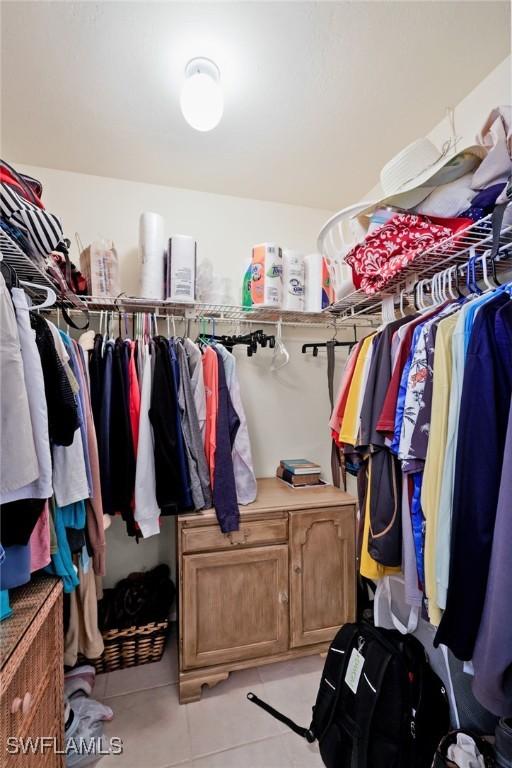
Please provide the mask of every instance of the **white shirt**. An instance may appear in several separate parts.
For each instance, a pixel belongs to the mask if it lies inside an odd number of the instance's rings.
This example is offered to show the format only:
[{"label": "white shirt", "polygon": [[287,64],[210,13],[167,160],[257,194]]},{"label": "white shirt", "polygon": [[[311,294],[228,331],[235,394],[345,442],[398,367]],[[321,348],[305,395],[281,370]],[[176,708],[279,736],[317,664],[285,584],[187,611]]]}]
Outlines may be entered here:
[{"label": "white shirt", "polygon": [[160,533],[159,519],[160,511],[156,497],[156,482],[154,452],[154,438],[149,413],[151,403],[152,373],[151,359],[148,346],[144,345],[144,361],[141,392],[139,424],[139,437],[137,455],[135,486],[135,503],[134,518],[140,527],[143,537],[147,538]]},{"label": "white shirt", "polygon": [[203,375],[203,368],[201,350],[189,338],[184,338],[184,345],[188,358],[191,383],[203,444],[205,439],[206,411],[206,396]]},{"label": "white shirt", "polygon": [[255,501],[257,494],[257,484],[253,467],[251,447],[246,417],[241,398],[239,382],[236,370],[236,358],[220,344],[215,347],[220,352],[223,361],[227,385],[233,406],[238,416],[240,423],[233,446],[232,453],[233,465],[238,502],[245,505]]},{"label": "white shirt", "polygon": [[48,428],[48,415],[41,361],[35,339],[35,331],[31,328],[29,316],[27,297],[23,289],[13,287],[11,292],[13,303],[16,309],[16,317],[20,341],[25,380],[27,385],[27,394],[34,442],[37,459],[39,474],[37,480],[12,492],[2,494],[1,499],[2,503],[23,499],[47,499],[53,495],[52,476],[52,466]]}]

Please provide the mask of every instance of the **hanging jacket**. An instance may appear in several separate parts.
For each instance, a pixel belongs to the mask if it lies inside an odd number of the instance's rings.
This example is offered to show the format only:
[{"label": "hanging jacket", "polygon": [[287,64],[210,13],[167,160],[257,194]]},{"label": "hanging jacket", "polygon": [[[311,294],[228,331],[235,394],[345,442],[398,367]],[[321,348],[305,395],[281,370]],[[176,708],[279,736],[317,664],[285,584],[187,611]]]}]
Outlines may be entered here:
[{"label": "hanging jacket", "polygon": [[178,404],[176,398],[167,339],[158,335],[154,340],[155,350],[155,360],[152,381],[151,404],[149,416],[153,428],[154,438],[155,471],[156,489],[156,499],[162,515],[178,514],[182,495],[177,440],[177,422],[176,417]]}]

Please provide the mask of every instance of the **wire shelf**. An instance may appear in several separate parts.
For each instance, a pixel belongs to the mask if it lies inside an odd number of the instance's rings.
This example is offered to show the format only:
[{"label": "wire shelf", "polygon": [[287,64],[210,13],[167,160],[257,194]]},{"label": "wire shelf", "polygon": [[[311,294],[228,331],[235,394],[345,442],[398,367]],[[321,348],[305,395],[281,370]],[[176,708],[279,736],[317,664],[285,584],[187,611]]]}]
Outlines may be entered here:
[{"label": "wire shelf", "polygon": [[213,319],[219,322],[249,322],[270,323],[274,324],[280,321],[287,325],[307,325],[314,326],[335,324],[335,318],[327,312],[320,312],[316,313],[285,310],[278,308],[261,308],[197,302],[178,303],[169,301],[121,295],[116,298],[88,296],[82,298],[90,310],[97,311],[142,312],[155,313],[159,316],[171,316],[195,320],[203,318],[208,319]]},{"label": "wire shelf", "polygon": [[[19,280],[30,282],[41,285],[44,288],[52,288],[56,293],[60,292],[58,288],[46,272],[44,266],[44,262],[39,263],[34,261],[29,257],[25,253],[9,235],[0,229],[0,250],[4,261],[14,269]],[[45,297],[46,291],[31,287],[26,286],[25,290],[35,301]]]},{"label": "wire shelf", "polygon": [[[489,215],[469,227],[465,230],[445,240],[436,246],[417,255],[413,261],[393,277],[381,292],[370,295],[361,290],[356,290],[329,307],[328,312],[337,315],[341,321],[349,320],[362,315],[370,315],[380,312],[384,297],[408,288],[414,280],[430,278],[447,267],[466,264],[469,256],[482,254],[490,249],[492,242],[492,217]],[[500,235],[499,251],[512,246],[512,224],[503,228]]]}]

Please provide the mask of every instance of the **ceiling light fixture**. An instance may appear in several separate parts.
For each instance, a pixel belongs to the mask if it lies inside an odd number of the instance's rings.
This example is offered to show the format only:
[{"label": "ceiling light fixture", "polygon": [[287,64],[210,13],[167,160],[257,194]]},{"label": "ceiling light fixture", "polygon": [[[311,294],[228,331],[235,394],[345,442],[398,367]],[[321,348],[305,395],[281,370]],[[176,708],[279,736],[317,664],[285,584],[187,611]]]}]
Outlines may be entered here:
[{"label": "ceiling light fixture", "polygon": [[209,59],[198,57],[189,61],[185,68],[185,81],[181,92],[180,105],[184,118],[194,129],[204,132],[214,129],[219,123],[223,114],[223,94],[220,79],[220,71],[216,64]]}]

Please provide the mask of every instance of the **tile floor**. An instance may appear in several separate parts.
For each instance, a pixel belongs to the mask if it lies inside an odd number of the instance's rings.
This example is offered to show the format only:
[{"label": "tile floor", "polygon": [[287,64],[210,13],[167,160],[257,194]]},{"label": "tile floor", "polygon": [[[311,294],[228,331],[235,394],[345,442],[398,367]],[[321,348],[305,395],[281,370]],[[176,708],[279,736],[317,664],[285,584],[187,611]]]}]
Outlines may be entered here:
[{"label": "tile floor", "polygon": [[94,768],[168,768],[173,765],[188,768],[319,768],[323,765],[316,746],[310,745],[247,700],[245,695],[250,689],[304,726],[309,724],[324,659],[317,656],[232,673],[228,680],[210,689],[204,689],[201,701],[186,705],[178,705],[176,644],[174,635],[170,639],[162,662],[98,676],[93,696],[114,709],[114,718],[106,727],[106,736],[118,736],[123,740],[124,754],[104,756]]}]

